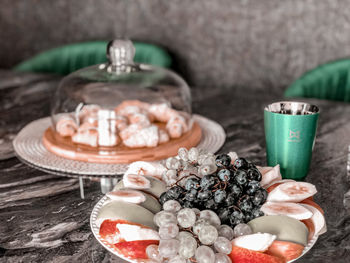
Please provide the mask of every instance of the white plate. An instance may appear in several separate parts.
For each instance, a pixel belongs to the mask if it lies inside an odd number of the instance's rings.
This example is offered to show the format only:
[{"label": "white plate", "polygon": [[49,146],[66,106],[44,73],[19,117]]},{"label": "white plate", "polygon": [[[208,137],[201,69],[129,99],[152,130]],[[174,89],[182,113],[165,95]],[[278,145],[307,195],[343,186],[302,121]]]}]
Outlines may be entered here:
[{"label": "white plate", "polygon": [[[100,176],[113,176],[118,174],[122,174],[127,170],[128,164],[106,164],[86,162],[71,160],[58,156],[48,151],[42,142],[42,137],[44,132],[51,124],[51,117],[47,117],[31,122],[21,130],[13,141],[13,146],[18,157],[26,163],[39,169],[43,169],[64,175],[78,175],[83,177]],[[197,147],[215,153],[221,148],[225,141],[226,135],[223,128],[218,123],[214,121],[199,115],[193,115],[194,120],[199,124],[202,130],[202,139]]]},{"label": "white plate", "polygon": [[[118,252],[114,247],[109,245],[106,241],[103,240],[99,234],[99,227],[97,226],[96,221],[97,217],[102,206],[107,202],[109,198],[107,196],[103,196],[99,201],[94,207],[91,214],[90,219],[90,226],[93,233],[95,237],[103,247],[113,254],[127,261],[135,263],[137,261],[134,261],[125,257],[119,253]],[[287,262],[289,263],[293,262],[297,260],[307,253],[314,245],[318,239],[318,235],[315,235],[309,242],[308,244],[304,249],[300,257]]]}]

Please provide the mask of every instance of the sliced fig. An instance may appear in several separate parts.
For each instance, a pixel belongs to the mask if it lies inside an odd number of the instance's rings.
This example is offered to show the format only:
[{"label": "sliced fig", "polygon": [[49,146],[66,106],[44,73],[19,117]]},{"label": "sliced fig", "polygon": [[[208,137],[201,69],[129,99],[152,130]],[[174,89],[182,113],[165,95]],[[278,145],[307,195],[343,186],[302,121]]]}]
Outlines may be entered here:
[{"label": "sliced fig", "polygon": [[114,244],[114,246],[118,251],[119,253],[128,258],[133,260],[142,259],[147,259],[148,257],[146,253],[146,249],[148,246],[153,244],[158,245],[160,241],[156,240],[143,240],[139,241],[122,242]]},{"label": "sliced fig", "polygon": [[151,187],[151,184],[149,180],[143,176],[141,175],[129,174],[125,174],[123,177],[123,183],[125,187],[136,189],[147,189]]},{"label": "sliced fig", "polygon": [[267,198],[267,201],[276,202],[299,202],[317,193],[316,187],[312,184],[305,182],[288,182],[279,185],[273,190],[270,192]]},{"label": "sliced fig", "polygon": [[311,218],[313,214],[310,210],[306,208],[299,204],[290,202],[265,202],[267,203],[263,204],[260,210],[264,212],[265,215],[283,215],[294,218],[300,220]]},{"label": "sliced fig", "polygon": [[137,204],[147,209],[153,213],[155,214],[157,213],[161,210],[161,206],[159,202],[156,198],[151,195],[141,191],[126,188],[122,189],[121,189],[110,192],[106,194],[111,200],[120,201]]},{"label": "sliced fig", "polygon": [[252,234],[240,236],[232,240],[232,245],[235,246],[244,248],[255,251],[263,252],[267,250],[272,243],[276,238],[276,235],[274,235],[267,233],[254,233],[256,234]]},{"label": "sliced fig", "polygon": [[311,211],[313,215],[312,216],[310,219],[314,226],[315,235],[319,235],[325,233],[326,231],[326,222],[324,216],[318,209],[313,206],[306,204],[299,204],[302,206],[307,209]]},{"label": "sliced fig", "polygon": [[154,214],[145,208],[139,205],[120,201],[111,201],[104,205],[100,210],[96,220],[96,225],[100,226],[104,220],[125,220],[132,223],[140,224],[140,225],[154,229],[157,229],[153,221]]},{"label": "sliced fig", "polygon": [[276,215],[274,216],[262,216],[254,219],[248,222],[248,224],[252,229],[253,233],[263,232],[264,233],[269,233],[277,236],[276,240],[288,241],[300,244],[306,246],[308,242],[308,229],[305,224],[298,220],[293,218],[282,215]]},{"label": "sliced fig", "polygon": [[273,167],[258,167],[258,168],[262,175],[262,179],[260,183],[261,186],[264,187],[269,184],[276,181],[282,180],[282,177],[280,171],[280,167],[281,166],[277,165]]},{"label": "sliced fig", "polygon": [[130,174],[145,175],[157,178],[157,179],[161,179],[163,172],[167,170],[166,169],[162,164],[154,162],[150,162],[138,161],[130,164],[125,174]]}]

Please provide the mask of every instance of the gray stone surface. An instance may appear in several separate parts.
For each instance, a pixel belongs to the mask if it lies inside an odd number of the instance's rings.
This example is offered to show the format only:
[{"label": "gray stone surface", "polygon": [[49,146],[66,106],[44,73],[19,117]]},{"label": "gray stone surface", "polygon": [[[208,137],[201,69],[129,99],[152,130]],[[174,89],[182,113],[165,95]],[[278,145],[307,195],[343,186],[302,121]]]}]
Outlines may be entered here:
[{"label": "gray stone surface", "polygon": [[[7,262],[123,262],[109,253],[94,239],[89,227],[89,217],[93,207],[101,197],[98,182],[85,180],[85,200],[80,199],[78,179],[57,177],[31,168],[20,162],[17,158],[2,154],[2,149],[8,147],[0,142],[0,262]],[[328,227],[328,232],[320,237],[313,249],[297,262],[334,262],[341,263],[350,262],[349,244],[350,240],[350,210],[348,189],[349,183],[346,173],[350,128],[349,118],[350,114],[350,104],[317,100],[306,100],[319,106],[321,110],[317,138],[310,172],[306,180],[316,185],[318,192],[314,199],[324,209]],[[271,102],[281,99],[278,94],[259,91],[254,93],[241,89],[214,89],[209,88],[193,89],[193,111],[217,121],[226,129],[227,139],[221,152],[235,151],[239,154],[260,165],[265,165],[265,148],[263,126],[263,106]],[[18,130],[32,120],[48,115],[48,100],[58,79],[48,75],[18,74],[6,71],[0,71],[0,118],[1,126],[0,141],[6,137],[9,141]]]},{"label": "gray stone surface", "polygon": [[274,90],[281,93],[284,88],[305,71],[321,63],[332,60],[350,56],[350,22],[349,18],[350,6],[349,0],[266,0],[262,1],[248,0],[146,0],[77,0],[73,1],[65,0],[48,1],[44,0],[30,0],[22,1],[0,0],[0,67],[9,67],[39,51],[73,42],[115,38],[119,36],[126,36],[132,39],[154,43],[166,47],[174,54],[178,69],[191,85],[199,88],[206,86],[219,88],[243,86],[257,89]]}]

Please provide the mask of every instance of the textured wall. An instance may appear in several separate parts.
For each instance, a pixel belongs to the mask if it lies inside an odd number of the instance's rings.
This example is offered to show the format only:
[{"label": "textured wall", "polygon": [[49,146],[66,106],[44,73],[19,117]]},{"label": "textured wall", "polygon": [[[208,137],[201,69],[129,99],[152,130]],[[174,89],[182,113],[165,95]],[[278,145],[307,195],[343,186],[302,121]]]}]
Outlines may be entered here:
[{"label": "textured wall", "polygon": [[72,1],[66,0],[0,0],[0,67],[9,67],[39,51],[67,43],[100,39],[110,39],[126,34],[130,39],[152,42],[166,47],[176,56],[178,69],[193,86],[211,85],[216,87],[245,86],[257,88],[268,87],[274,89],[282,89],[306,70],[326,61],[348,56],[350,52],[350,0],[220,0],[76,0]]}]

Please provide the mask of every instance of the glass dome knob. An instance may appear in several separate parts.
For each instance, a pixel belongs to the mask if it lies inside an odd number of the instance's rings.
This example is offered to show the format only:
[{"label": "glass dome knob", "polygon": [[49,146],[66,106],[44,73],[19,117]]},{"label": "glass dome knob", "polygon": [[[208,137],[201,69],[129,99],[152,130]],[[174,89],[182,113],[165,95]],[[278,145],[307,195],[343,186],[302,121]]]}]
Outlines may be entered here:
[{"label": "glass dome knob", "polygon": [[126,72],[124,71],[128,68],[125,66],[134,64],[133,60],[135,55],[135,49],[133,43],[129,40],[112,40],[114,41],[110,41],[107,47],[107,56],[112,67],[112,71],[121,71]]}]

